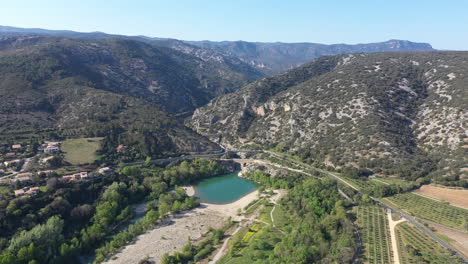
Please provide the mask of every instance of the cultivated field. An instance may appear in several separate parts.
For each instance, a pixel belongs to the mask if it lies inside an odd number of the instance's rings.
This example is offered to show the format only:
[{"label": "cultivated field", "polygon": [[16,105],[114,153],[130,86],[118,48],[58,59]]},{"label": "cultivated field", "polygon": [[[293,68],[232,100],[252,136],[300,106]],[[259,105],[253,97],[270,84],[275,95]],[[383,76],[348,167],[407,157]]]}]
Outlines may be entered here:
[{"label": "cultivated field", "polygon": [[392,260],[391,245],[388,222],[386,218],[385,210],[381,207],[375,206],[359,206],[354,209],[357,216],[357,224],[360,230],[361,238],[365,248],[365,263],[374,264],[388,264],[393,263]]},{"label": "cultivated field", "polygon": [[438,187],[431,185],[422,185],[421,188],[415,191],[416,193],[430,197],[436,199],[446,201],[454,205],[460,206],[468,209],[468,190],[451,189],[447,188]]},{"label": "cultivated field", "polygon": [[61,146],[61,150],[65,153],[65,160],[75,165],[80,164],[91,163],[95,161],[97,157],[96,152],[100,147],[100,143],[103,138],[81,138],[77,139],[72,139],[64,141]]},{"label": "cultivated field", "polygon": [[417,217],[421,218],[454,228],[464,230],[465,228],[465,222],[468,218],[468,210],[453,206],[414,194],[410,193],[400,194],[386,198],[388,200],[402,209]]},{"label": "cultivated field", "polygon": [[453,264],[464,263],[461,259],[455,256],[427,235],[409,223],[405,222],[398,225],[396,228],[397,241],[400,254],[400,263],[409,264],[417,264],[421,263],[436,264],[448,263]]}]

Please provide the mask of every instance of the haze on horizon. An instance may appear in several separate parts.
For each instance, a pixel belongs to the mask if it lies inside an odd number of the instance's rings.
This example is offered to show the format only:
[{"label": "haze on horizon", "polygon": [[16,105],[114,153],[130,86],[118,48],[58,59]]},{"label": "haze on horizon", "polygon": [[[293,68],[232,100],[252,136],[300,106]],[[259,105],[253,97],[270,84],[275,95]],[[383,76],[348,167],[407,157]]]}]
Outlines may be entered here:
[{"label": "haze on horizon", "polygon": [[141,0],[131,1],[117,0],[110,4],[88,0],[69,2],[54,0],[39,1],[25,0],[4,3],[0,11],[0,24],[7,26],[88,32],[99,31],[113,34],[136,35],[187,40],[210,40],[214,41],[237,40],[267,42],[310,42],[328,44],[344,43],[353,44],[385,41],[391,39],[399,39],[430,43],[435,49],[468,50],[468,35],[464,34],[468,25],[468,2],[460,1],[406,1],[398,0],[389,2],[364,0],[357,4],[353,1],[337,1],[332,3],[323,1],[295,1],[293,5],[283,1],[269,1],[259,0],[254,2],[245,0],[232,2],[207,0],[203,1],[158,1]]}]

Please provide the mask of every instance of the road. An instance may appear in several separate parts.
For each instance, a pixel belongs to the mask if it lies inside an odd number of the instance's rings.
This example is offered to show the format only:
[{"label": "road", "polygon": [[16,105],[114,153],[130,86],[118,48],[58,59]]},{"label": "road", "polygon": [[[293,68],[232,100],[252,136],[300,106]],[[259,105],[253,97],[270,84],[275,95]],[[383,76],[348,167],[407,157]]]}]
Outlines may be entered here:
[{"label": "road", "polygon": [[[435,240],[440,244],[449,250],[462,259],[466,263],[468,263],[468,258],[451,246],[436,236],[424,226],[420,224],[412,217],[403,213],[400,211],[388,205],[383,203],[379,200],[371,196],[370,195],[370,199],[393,212],[398,214],[405,219],[414,225],[423,232],[428,235]],[[263,151],[277,157],[295,164],[308,169],[317,170],[335,179],[336,180],[341,182],[353,189],[362,194],[359,189],[355,188],[355,187],[339,177],[329,172],[315,168],[311,166],[297,162],[288,158],[269,151]]]}]

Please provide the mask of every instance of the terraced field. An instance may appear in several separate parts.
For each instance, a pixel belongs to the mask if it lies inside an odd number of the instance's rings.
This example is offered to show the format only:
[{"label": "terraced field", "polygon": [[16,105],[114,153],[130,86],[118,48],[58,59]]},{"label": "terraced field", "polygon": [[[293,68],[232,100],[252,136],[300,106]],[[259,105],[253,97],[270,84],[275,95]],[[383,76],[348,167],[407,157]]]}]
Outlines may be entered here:
[{"label": "terraced field", "polygon": [[396,232],[398,248],[400,253],[400,263],[407,264],[417,264],[421,263],[436,264],[443,264],[448,263],[452,264],[465,263],[427,235],[409,223],[405,222],[396,226]]},{"label": "terraced field", "polygon": [[357,225],[359,226],[362,240],[365,247],[365,263],[374,264],[388,264],[392,263],[392,259],[391,244],[388,223],[385,211],[382,207],[374,206],[359,206],[354,209],[357,216]]},{"label": "terraced field", "polygon": [[468,210],[452,206],[448,204],[420,196],[410,193],[400,194],[386,198],[394,204],[415,216],[444,225],[462,230],[464,230],[464,222],[468,217]]}]

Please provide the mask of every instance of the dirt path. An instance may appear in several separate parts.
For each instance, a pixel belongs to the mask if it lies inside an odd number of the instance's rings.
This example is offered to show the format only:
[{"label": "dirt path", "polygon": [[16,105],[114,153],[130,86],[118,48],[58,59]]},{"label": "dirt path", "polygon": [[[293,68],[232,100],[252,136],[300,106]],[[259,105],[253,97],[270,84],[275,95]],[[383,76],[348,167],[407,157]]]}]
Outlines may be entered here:
[{"label": "dirt path", "polygon": [[224,256],[226,252],[225,252],[228,245],[228,243],[233,236],[242,228],[242,226],[238,226],[236,230],[230,235],[230,237],[225,240],[222,246],[213,258],[209,263],[210,264],[214,264]]},{"label": "dirt path", "polygon": [[387,220],[388,218],[390,232],[391,240],[393,255],[393,263],[396,264],[400,264],[400,260],[395,230],[395,226],[402,222],[406,221],[405,219],[401,219],[397,221],[394,221],[392,218],[392,214],[390,209],[387,209]]},{"label": "dirt path", "polygon": [[277,204],[275,202],[275,205],[271,211],[270,210],[270,215],[272,223],[272,226],[275,227],[274,219],[273,214],[273,213],[276,208]]}]

